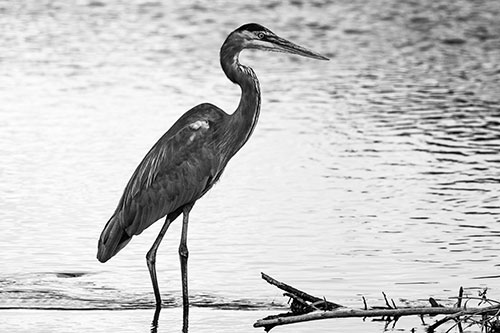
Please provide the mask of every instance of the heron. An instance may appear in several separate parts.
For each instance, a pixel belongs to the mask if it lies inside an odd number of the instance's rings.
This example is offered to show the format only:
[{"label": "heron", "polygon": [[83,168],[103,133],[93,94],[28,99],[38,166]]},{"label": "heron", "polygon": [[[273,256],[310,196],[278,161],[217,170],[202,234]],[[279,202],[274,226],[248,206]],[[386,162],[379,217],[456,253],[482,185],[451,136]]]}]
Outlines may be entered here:
[{"label": "heron", "polygon": [[229,114],[212,104],[204,103],[194,107],[181,116],[163,136],[152,147],[135,170],[126,186],[116,209],[104,228],[99,239],[97,258],[100,262],[104,263],[114,256],[129,243],[133,236],[140,234],[155,222],[165,217],[165,221],[157,237],[146,255],[146,259],[153,287],[157,311],[161,310],[161,297],[158,285],[155,262],[158,248],[171,223],[179,216],[183,214],[180,243],[178,253],[180,259],[184,321],[184,328],[187,328],[187,315],[189,310],[187,264],[189,254],[187,244],[188,221],[190,212],[197,200],[210,190],[219,179],[229,161],[249,139],[258,121],[261,103],[261,96],[259,82],[253,70],[239,62],[239,53],[245,49],[254,49],[289,53],[320,60],[328,60],[328,58],[280,37],[261,25],[254,23],[250,23],[241,26],[229,34],[220,49],[220,63],[227,78],[242,89],[239,104],[234,112]]}]

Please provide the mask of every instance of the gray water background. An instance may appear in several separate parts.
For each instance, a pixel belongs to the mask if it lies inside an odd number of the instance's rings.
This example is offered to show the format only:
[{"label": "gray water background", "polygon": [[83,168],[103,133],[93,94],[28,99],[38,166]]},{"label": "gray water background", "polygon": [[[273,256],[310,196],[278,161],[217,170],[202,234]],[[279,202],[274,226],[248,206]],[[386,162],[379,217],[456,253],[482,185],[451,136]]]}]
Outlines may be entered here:
[{"label": "gray water background", "polygon": [[[461,285],[469,296],[488,286],[490,296],[500,298],[499,279],[500,193],[500,1],[249,1],[245,2],[81,1],[0,1],[0,254],[0,330],[8,332],[110,332],[149,332],[154,298],[144,258],[162,223],[154,224],[104,266],[95,259],[98,235],[115,208],[126,182],[146,152],[181,114],[200,102],[210,102],[231,113],[238,105],[240,89],[225,78],[219,66],[218,51],[228,32],[247,22],[260,22],[279,35],[332,58],[328,63],[289,55],[245,51],[240,61],[253,67],[261,82],[262,113],[253,137],[230,163],[220,181],[192,210],[189,231],[189,279],[192,302],[191,332],[249,332],[255,319],[284,310],[281,292],[259,279],[261,271],[311,293],[348,306],[362,307],[362,294],[374,305],[382,305],[382,290],[400,304],[415,304],[432,296],[449,305]],[[181,324],[180,276],[177,250],[181,223],[174,223],[163,241],[157,257],[158,276],[166,307],[160,316],[159,332],[178,332]],[[354,319],[303,324],[288,328],[276,328],[275,332],[382,332],[385,324]],[[395,329],[424,331],[418,318],[400,321]]]}]

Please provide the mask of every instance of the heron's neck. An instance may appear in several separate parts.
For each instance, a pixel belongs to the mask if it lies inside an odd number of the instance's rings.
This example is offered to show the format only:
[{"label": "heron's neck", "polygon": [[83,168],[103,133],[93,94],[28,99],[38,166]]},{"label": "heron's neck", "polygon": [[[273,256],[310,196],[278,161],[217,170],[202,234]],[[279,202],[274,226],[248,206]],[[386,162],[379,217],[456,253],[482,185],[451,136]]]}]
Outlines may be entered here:
[{"label": "heron's neck", "polygon": [[261,101],[259,83],[254,71],[249,67],[241,65],[238,60],[240,49],[222,46],[221,53],[221,63],[223,70],[228,78],[234,83],[240,85],[242,93],[240,101],[236,110],[231,116],[231,125],[232,137],[237,141],[236,144],[237,149],[234,153],[244,145],[252,133],[258,120],[260,109],[260,105]]}]

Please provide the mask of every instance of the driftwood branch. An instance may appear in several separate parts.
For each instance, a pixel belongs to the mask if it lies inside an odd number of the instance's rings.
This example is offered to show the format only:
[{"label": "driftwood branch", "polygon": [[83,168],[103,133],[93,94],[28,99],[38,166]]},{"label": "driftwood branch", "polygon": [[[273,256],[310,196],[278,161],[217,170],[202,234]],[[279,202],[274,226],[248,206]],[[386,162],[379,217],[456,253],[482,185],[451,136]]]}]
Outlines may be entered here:
[{"label": "driftwood branch", "polygon": [[[461,288],[459,293],[457,302],[454,306],[446,307],[439,304],[432,298],[429,299],[431,306],[409,307],[396,307],[395,302],[391,298],[391,304],[384,293],[385,307],[376,307],[368,308],[366,301],[363,296],[364,309],[357,309],[347,308],[335,303],[327,301],[323,298],[313,296],[284,283],[276,280],[262,272],[262,279],[284,291],[286,296],[290,297],[292,301],[290,312],[277,315],[273,315],[256,321],[254,327],[263,327],[266,331],[270,331],[273,327],[295,323],[317,320],[337,318],[348,318],[355,317],[359,318],[374,317],[379,317],[396,320],[400,317],[405,316],[417,315],[421,316],[426,315],[448,315],[427,328],[429,332],[433,332],[439,326],[451,320],[459,324],[462,318],[471,318],[475,316],[481,316],[481,320],[473,321],[474,324],[479,324],[484,328],[492,327],[499,322],[498,317],[500,313],[500,303],[489,300],[484,295],[480,298],[467,298],[467,300],[474,299],[480,299],[480,304],[488,304],[488,306],[472,308],[466,307],[466,302],[464,302],[463,289]],[[500,331],[486,330],[486,332],[500,332]]]},{"label": "driftwood branch", "polygon": [[276,280],[265,273],[261,273],[263,279],[269,283],[273,285],[286,292],[285,295],[294,299],[299,302],[303,301],[305,306],[307,301],[312,304],[312,309],[318,308],[324,310],[332,310],[336,308],[342,307],[342,305],[326,301],[326,299],[313,296],[306,293],[282,282]]}]

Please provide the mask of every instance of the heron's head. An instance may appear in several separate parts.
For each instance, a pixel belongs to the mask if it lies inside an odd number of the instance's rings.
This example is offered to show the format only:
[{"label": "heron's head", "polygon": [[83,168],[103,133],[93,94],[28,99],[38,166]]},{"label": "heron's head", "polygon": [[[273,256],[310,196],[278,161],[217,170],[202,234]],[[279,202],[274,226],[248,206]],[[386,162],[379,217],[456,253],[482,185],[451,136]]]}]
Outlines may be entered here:
[{"label": "heron's head", "polygon": [[257,49],[278,52],[290,53],[321,60],[329,60],[329,59],[315,52],[295,44],[285,39],[278,36],[268,29],[256,23],[250,23],[242,26],[235,30],[227,39],[231,38],[231,42],[238,43],[241,49]]}]

